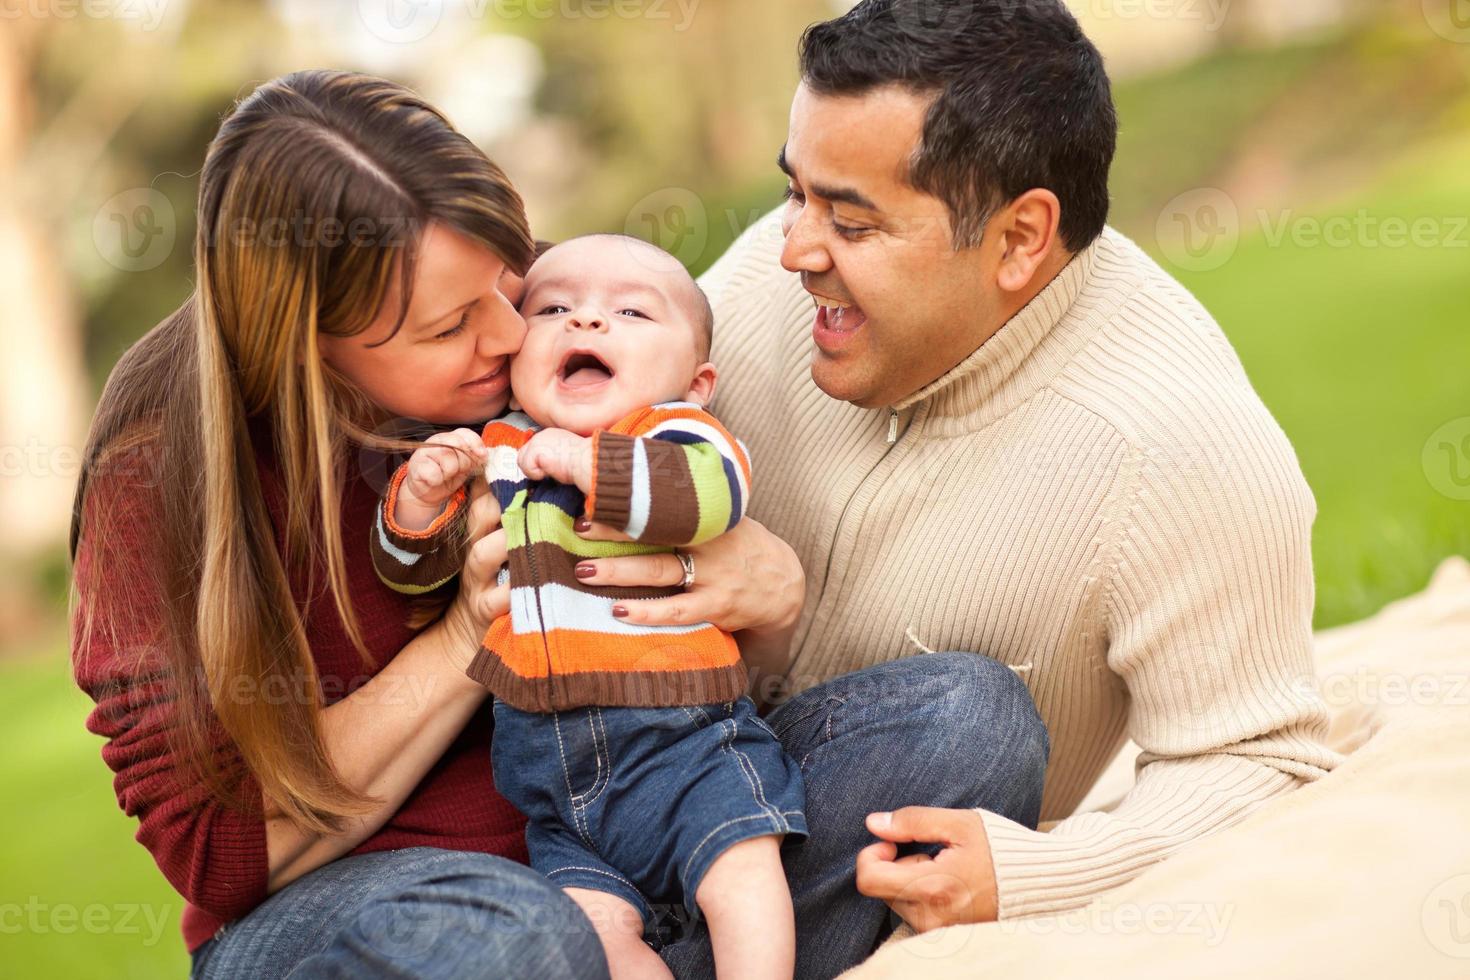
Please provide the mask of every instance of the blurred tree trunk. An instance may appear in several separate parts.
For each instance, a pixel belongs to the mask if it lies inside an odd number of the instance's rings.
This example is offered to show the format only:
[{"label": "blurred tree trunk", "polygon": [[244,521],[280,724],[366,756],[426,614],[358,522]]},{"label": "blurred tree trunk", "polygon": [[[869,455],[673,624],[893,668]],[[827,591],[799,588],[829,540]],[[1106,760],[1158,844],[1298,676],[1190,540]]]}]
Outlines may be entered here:
[{"label": "blurred tree trunk", "polygon": [[[41,27],[22,18],[11,20],[0,34],[0,185],[8,189],[0,199],[0,296],[4,297],[5,316],[0,323],[0,515],[0,557],[12,571],[43,550],[56,548],[64,539],[86,420],[85,376],[77,311],[69,300],[56,241],[37,207],[36,182],[26,171],[30,122],[30,64]],[[0,647],[9,635],[26,632],[36,611],[34,585],[20,575],[6,574],[0,596]]]}]

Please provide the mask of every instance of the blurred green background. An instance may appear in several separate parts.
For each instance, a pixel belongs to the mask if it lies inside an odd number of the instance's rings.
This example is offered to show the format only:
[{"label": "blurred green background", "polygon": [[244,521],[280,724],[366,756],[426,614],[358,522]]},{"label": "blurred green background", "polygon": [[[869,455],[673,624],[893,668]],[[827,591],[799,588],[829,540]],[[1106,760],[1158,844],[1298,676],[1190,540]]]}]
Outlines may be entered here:
[{"label": "blurred green background", "polygon": [[[176,926],[181,906],[117,809],[97,740],[81,727],[90,702],[71,686],[67,668],[65,527],[79,448],[101,381],[122,350],[187,295],[195,177],[221,113],[260,81],[301,66],[352,67],[394,77],[423,91],[509,171],[525,195],[538,236],[621,229],[656,239],[699,272],[759,215],[775,206],[783,182],[772,161],[783,138],[800,29],[846,8],[840,0],[282,0],[140,0],[84,6],[61,0],[9,4],[0,37],[0,179],[10,191],[0,209],[0,511],[8,573],[0,587],[0,775],[9,803],[0,814],[0,975],[157,977],[187,970]],[[1113,182],[1114,224],[1159,258],[1221,320],[1257,387],[1295,444],[1320,507],[1315,536],[1319,627],[1353,621],[1422,586],[1439,559],[1470,550],[1470,24],[1456,0],[1258,0],[1078,0],[1071,5],[1110,61],[1123,128]]]}]

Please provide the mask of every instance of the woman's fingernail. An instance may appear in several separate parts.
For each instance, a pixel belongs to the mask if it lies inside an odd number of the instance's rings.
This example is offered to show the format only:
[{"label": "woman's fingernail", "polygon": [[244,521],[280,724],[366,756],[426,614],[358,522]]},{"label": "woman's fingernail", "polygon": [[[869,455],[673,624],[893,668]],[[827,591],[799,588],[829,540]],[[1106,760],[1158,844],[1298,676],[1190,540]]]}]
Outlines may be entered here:
[{"label": "woman's fingernail", "polygon": [[590,578],[596,574],[596,568],[592,565],[583,563],[575,566],[574,572],[576,577],[580,579]]},{"label": "woman's fingernail", "polygon": [[574,530],[578,532],[584,532],[590,529],[591,525],[590,520],[584,517],[580,517],[574,523]]},{"label": "woman's fingernail", "polygon": [[612,615],[616,618],[626,618],[628,614],[628,609],[624,606],[619,604],[612,607]]}]

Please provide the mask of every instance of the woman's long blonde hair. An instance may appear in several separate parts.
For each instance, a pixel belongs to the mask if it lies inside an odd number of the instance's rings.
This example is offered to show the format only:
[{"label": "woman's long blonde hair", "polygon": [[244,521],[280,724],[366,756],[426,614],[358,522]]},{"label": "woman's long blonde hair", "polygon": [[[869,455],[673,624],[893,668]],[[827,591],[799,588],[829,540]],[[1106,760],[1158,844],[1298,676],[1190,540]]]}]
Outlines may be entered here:
[{"label": "woman's long blonde hair", "polygon": [[[356,335],[374,320],[396,275],[407,311],[420,235],[429,222],[440,222],[488,248],[522,274],[534,251],[521,199],[501,170],[415,93],[384,79],[337,71],[301,71],[264,83],[229,112],[209,148],[200,179],[194,294],[126,353],[109,378],[90,431],[74,507],[70,549],[75,560],[82,536],[92,555],[108,555],[111,508],[85,507],[89,485],[100,488],[110,475],[109,460],[136,459],[141,446],[158,471],[152,494],[158,539],[149,543],[150,591],[164,599],[156,661],[137,670],[166,670],[174,690],[174,747],[219,798],[245,807],[254,804],[219,763],[213,717],[232,741],[266,797],[302,828],[329,833],[373,802],[340,781],[322,744],[318,678],[289,583],[289,569],[319,567],[347,634],[367,662],[371,660],[349,600],[339,507],[351,445],[371,441],[376,409],[319,358],[318,337]],[[272,434],[284,493],[284,555],[263,494],[250,431],[256,421]],[[101,591],[141,587],[106,579],[106,562],[95,560],[75,584],[83,632],[73,653],[84,650],[93,629],[110,625],[96,600]],[[272,687],[308,694],[268,700],[237,693]]]}]

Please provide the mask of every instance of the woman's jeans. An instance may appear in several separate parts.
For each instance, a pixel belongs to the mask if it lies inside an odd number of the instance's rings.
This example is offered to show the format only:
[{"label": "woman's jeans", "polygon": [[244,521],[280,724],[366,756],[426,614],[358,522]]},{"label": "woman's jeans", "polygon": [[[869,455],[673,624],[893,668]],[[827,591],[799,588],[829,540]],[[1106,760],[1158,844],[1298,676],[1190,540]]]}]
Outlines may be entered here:
[{"label": "woman's jeans", "polygon": [[[1009,669],[988,658],[967,653],[935,653],[900,659],[845,675],[810,688],[773,710],[767,719],[805,778],[809,838],[787,840],[782,853],[797,916],[797,978],[830,978],[863,961],[899,922],[883,902],[860,895],[854,885],[856,853],[875,840],[863,826],[866,814],[912,805],[986,809],[1030,826],[1037,824],[1049,739],[1027,690]],[[485,854],[423,847],[342,858],[306,875],[224,929],[194,953],[194,978],[340,977],[345,978],[604,978],[608,972],[597,936],[577,906],[547,880],[514,861]],[[661,906],[662,956],[679,979],[715,977],[707,928],[674,902]]]}]

